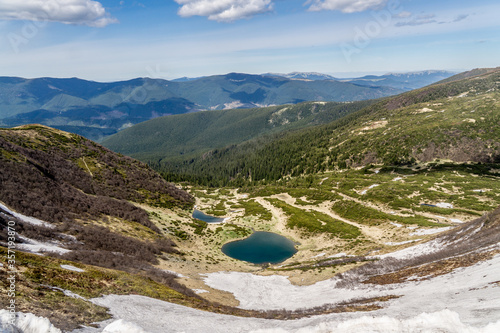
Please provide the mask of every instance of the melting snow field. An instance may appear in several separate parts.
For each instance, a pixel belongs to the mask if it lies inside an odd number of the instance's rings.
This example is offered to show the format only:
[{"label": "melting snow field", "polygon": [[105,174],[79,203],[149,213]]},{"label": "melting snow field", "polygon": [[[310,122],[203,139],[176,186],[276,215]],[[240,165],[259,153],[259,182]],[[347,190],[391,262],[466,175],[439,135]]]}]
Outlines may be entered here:
[{"label": "melting snow field", "polygon": [[[112,307],[112,312],[115,317],[127,317],[126,321],[122,318],[119,326],[121,330],[105,330],[89,328],[73,331],[73,333],[102,332],[141,333],[198,333],[203,332],[220,333],[328,333],[391,332],[395,333],[406,332],[443,332],[497,333],[500,328],[500,321],[493,323],[476,327],[463,322],[458,313],[448,310],[443,310],[432,313],[423,313],[406,318],[399,318],[384,315],[374,316],[370,313],[345,314],[321,316],[291,321],[285,321],[235,317],[226,315],[220,315],[196,310],[140,296],[108,296],[96,302],[101,305]],[[119,303],[124,304],[118,309],[113,309]]]},{"label": "melting snow field", "polygon": [[[286,278],[278,276],[263,277],[247,273],[229,272],[206,274],[206,283],[212,287],[232,292],[241,303],[241,307],[252,309],[274,309],[281,308],[294,309],[336,302],[362,296],[367,297],[381,295],[397,295],[401,297],[388,301],[384,309],[371,312],[360,312],[323,315],[289,321],[284,321],[234,317],[201,311],[141,296],[125,296],[111,295],[92,300],[94,303],[110,308],[115,320],[124,320],[150,333],[182,332],[187,333],[210,332],[217,333],[235,332],[274,333],[381,332],[441,332],[496,333],[500,332],[500,288],[498,284],[500,273],[500,254],[494,258],[467,268],[460,268],[449,274],[440,276],[433,279],[387,286],[366,285],[355,289],[335,289],[335,279],[319,282],[310,286],[294,286]],[[85,328],[72,332],[77,333],[103,332],[103,328]],[[144,332],[137,330],[122,330],[123,333]],[[413,247],[421,251],[422,246]],[[107,321],[102,327],[111,324]]]},{"label": "melting snow field", "polygon": [[82,269],[71,265],[62,265],[61,263],[60,267],[64,269],[70,270],[71,271],[80,272],[84,272],[86,271]]},{"label": "melting snow field", "polygon": [[[207,274],[206,281],[210,286],[235,293],[243,308],[262,309],[282,308],[293,309],[318,305],[361,296],[396,295],[401,296],[388,302],[384,309],[371,312],[357,312],[322,315],[296,320],[285,321],[235,317],[202,311],[142,296],[132,295],[123,296],[111,295],[91,300],[96,304],[110,308],[113,319],[101,323],[100,328],[88,327],[76,330],[71,333],[175,333],[197,333],[201,332],[220,333],[234,332],[263,333],[312,333],[343,332],[347,333],[368,332],[439,332],[500,333],[500,288],[498,284],[500,268],[500,254],[493,259],[428,280],[386,286],[365,285],[354,289],[335,289],[335,279],[320,282],[310,286],[293,286],[285,277],[273,276],[266,277],[245,273],[217,273]],[[47,320],[28,314],[20,314],[18,327],[32,327],[20,332],[33,333],[59,333]],[[0,321],[6,322],[7,310],[0,313]],[[4,325],[1,332],[17,332]]]}]

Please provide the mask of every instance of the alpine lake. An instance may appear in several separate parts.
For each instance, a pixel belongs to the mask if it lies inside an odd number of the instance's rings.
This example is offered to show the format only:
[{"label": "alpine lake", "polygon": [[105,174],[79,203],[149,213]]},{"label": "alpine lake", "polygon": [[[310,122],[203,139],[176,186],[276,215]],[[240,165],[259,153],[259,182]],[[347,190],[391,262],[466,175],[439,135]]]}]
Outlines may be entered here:
[{"label": "alpine lake", "polygon": [[[221,250],[226,255],[235,259],[259,265],[264,264],[276,264],[282,262],[291,257],[297,252],[294,242],[285,237],[275,233],[260,231],[254,231],[251,235],[244,239],[240,240],[232,241],[223,245]],[[222,223],[226,219],[211,216],[195,209],[192,216],[197,219],[201,220],[208,223]]]}]

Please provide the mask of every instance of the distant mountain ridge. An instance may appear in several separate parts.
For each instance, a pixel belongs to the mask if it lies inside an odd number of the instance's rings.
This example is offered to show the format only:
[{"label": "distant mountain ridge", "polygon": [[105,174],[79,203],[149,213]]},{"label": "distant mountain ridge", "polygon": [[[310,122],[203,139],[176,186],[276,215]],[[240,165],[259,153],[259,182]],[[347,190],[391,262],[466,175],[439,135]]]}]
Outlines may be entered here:
[{"label": "distant mountain ridge", "polygon": [[367,86],[389,86],[407,91],[421,88],[448,78],[458,73],[455,72],[438,70],[428,70],[426,71],[422,71],[403,73],[388,73],[380,76],[374,75],[369,75],[358,78],[339,79],[340,82],[347,82]]},{"label": "distant mountain ridge", "polygon": [[0,126],[10,127],[36,123],[71,131],[96,140],[137,123],[161,116],[186,113],[204,110],[211,110],[241,108],[250,108],[275,105],[294,104],[306,101],[336,101],[340,102],[373,99],[401,93],[400,89],[380,86],[372,87],[330,80],[318,81],[309,81],[236,73],[217,75],[179,82],[157,79],[141,78],[125,81],[104,83],[71,78],[66,79],[48,78],[27,79],[12,77],[0,77]]},{"label": "distant mountain ridge", "polygon": [[338,80],[337,78],[331,75],[315,72],[292,72],[287,74],[273,73],[266,73],[261,75],[265,76],[278,77],[283,77],[291,79],[295,79],[312,80],[312,81],[317,80]]},{"label": "distant mountain ridge", "polygon": [[423,70],[425,71],[420,71],[400,73],[388,73],[381,75],[366,75],[361,77],[347,78],[338,78],[332,75],[314,72],[292,72],[287,74],[273,73],[267,73],[261,75],[275,77],[283,77],[298,80],[309,80],[313,81],[328,80],[332,80],[340,82],[349,82],[357,85],[373,87],[384,86],[400,89],[406,91],[420,88],[448,78],[458,73],[455,72],[442,70]]},{"label": "distant mountain ridge", "polygon": [[500,91],[500,68],[486,70],[475,70],[457,75],[444,82],[384,99],[323,126],[315,126],[257,140],[252,140],[235,145],[211,150],[181,163],[166,160],[156,164],[155,168],[175,179],[200,179],[205,184],[225,185],[247,179],[273,181],[284,177],[311,174],[327,170],[363,167],[372,164],[391,166],[408,165],[444,160],[460,163],[500,163],[500,135],[498,126],[490,125],[499,123],[500,109],[498,102]]}]

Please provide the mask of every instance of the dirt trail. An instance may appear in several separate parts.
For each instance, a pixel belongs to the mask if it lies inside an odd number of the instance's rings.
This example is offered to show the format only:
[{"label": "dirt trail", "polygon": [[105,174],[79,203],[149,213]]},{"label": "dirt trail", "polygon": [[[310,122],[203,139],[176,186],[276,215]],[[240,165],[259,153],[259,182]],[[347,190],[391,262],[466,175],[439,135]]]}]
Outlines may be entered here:
[{"label": "dirt trail", "polygon": [[[367,201],[365,201],[352,197],[340,192],[334,192],[337,194],[341,196],[345,199],[348,200],[353,201],[366,207],[374,209],[382,212],[388,214],[394,214],[395,210],[391,210],[386,208],[382,206],[377,205]],[[400,216],[406,216],[404,215],[406,214],[396,214]],[[406,215],[407,216],[410,216],[410,214]]]},{"label": "dirt trail", "polygon": [[[323,202],[319,205],[299,205],[295,204],[296,198],[291,197],[288,193],[282,193],[280,194],[271,196],[270,198],[275,198],[283,201],[287,204],[296,208],[304,210],[313,210],[328,215],[333,218],[356,227],[359,228],[364,236],[371,241],[378,244],[388,241],[388,232],[397,229],[393,225],[371,226],[366,225],[355,222],[342,217],[335,213],[329,207],[334,203],[330,201]],[[281,232],[289,232],[286,226],[286,215],[262,197],[254,199],[267,209],[269,209],[279,222],[276,228]]]},{"label": "dirt trail", "polygon": [[287,231],[287,227],[286,226],[287,222],[287,218],[285,214],[279,209],[274,206],[268,201],[266,200],[262,197],[256,197],[255,201],[270,211],[277,222],[275,226],[275,228],[281,232],[283,232]]}]

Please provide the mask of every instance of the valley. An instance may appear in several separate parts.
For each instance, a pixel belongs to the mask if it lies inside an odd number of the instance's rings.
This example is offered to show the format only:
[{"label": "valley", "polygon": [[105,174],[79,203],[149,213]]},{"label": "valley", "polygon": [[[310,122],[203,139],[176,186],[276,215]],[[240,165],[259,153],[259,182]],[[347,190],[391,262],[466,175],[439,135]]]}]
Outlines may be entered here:
[{"label": "valley", "polygon": [[[288,276],[291,282],[298,285],[309,285],[366,263],[369,257],[393,252],[409,246],[427,242],[438,234],[457,227],[482,215],[500,205],[500,194],[498,190],[499,174],[488,166],[481,167],[465,164],[458,166],[443,162],[439,164],[426,164],[413,168],[389,169],[371,168],[317,174],[312,179],[304,177],[273,185],[236,189],[206,189],[193,187],[189,190],[196,198],[196,207],[202,211],[228,218],[227,222],[219,224],[194,223],[189,213],[173,217],[169,212],[153,211],[157,225],[167,233],[177,233],[176,241],[186,256],[179,262],[162,262],[161,267],[180,273],[185,277],[180,280],[197,289],[205,290],[204,273],[223,271],[242,271],[266,276],[273,275]],[[273,265],[254,265],[226,257],[220,250],[223,244],[232,240],[247,237],[253,230],[274,232],[287,237],[296,243],[299,251],[291,258],[282,263]],[[200,294],[203,298],[220,300],[221,295],[211,296],[218,292],[209,287],[210,292]]]},{"label": "valley", "polygon": [[[27,125],[0,130],[1,181],[0,220],[2,228],[2,252],[8,252],[7,228],[15,224],[17,300],[18,310],[45,318],[66,332],[81,333],[106,332],[108,325],[139,326],[151,332],[161,332],[161,327],[170,326],[172,331],[200,332],[201,327],[223,320],[212,332],[242,331],[279,328],[320,330],[321,325],[355,324],[360,320],[376,320],[389,316],[403,326],[427,310],[419,295],[437,295],[430,314],[461,327],[497,325],[498,271],[500,212],[499,69],[467,75],[385,99],[347,103],[305,103],[259,109],[214,111],[154,119],[123,131],[105,141],[113,151],[78,135],[40,125]],[[222,252],[223,244],[247,238],[256,231],[275,233],[294,243],[296,254],[281,262],[256,264],[231,258]],[[8,303],[6,278],[10,272],[4,255],[0,272],[3,278],[2,307]],[[151,308],[173,312],[148,323],[140,314]],[[182,323],[174,320],[177,316],[202,317],[206,322]],[[221,220],[208,223],[193,217],[195,210]],[[166,134],[176,129],[185,134],[172,142]],[[481,307],[474,308],[470,299],[481,299]],[[141,158],[141,162],[113,150]],[[477,279],[467,285],[468,276]]]},{"label": "valley", "polygon": [[499,1],[325,0],[178,0],[168,1],[36,0],[0,0],[1,59],[0,66],[0,333],[500,333],[500,132]]}]

